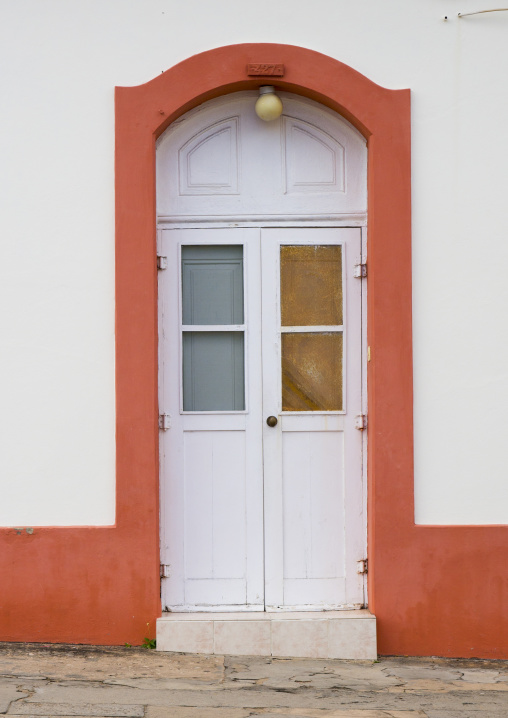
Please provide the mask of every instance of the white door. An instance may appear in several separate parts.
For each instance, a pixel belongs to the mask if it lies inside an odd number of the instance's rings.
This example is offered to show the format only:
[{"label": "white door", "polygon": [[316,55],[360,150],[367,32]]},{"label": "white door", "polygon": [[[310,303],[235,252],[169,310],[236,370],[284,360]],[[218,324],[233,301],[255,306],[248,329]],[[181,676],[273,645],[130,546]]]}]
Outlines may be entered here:
[{"label": "white door", "polygon": [[261,322],[259,296],[260,258],[259,230],[255,229],[166,230],[161,233],[162,252],[168,259],[168,268],[160,273],[160,363],[162,367],[161,404],[170,415],[171,427],[162,434],[161,561],[168,566],[169,577],[162,580],[162,603],[173,610],[208,610],[212,607],[244,607],[263,608],[263,500],[261,376]]},{"label": "white door", "polygon": [[162,581],[162,607],[177,611],[208,610],[323,609],[364,604],[363,581],[356,571],[356,562],[364,557],[365,537],[362,497],[362,436],[353,423],[361,410],[361,281],[352,275],[361,255],[361,230],[348,228],[248,228],[169,229],[160,231],[160,250],[168,259],[168,269],[160,273],[160,317],[161,407],[170,417],[170,426],[162,433],[161,554],[166,573]]}]

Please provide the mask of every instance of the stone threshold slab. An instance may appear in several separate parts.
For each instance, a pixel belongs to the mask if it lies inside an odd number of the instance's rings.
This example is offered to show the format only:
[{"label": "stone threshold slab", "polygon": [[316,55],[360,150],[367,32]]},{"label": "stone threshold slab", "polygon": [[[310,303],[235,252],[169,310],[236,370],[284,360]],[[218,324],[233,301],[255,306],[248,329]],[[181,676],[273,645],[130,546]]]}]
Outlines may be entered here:
[{"label": "stone threshold slab", "polygon": [[258,655],[262,656],[370,660],[377,659],[376,628],[376,618],[366,609],[359,610],[312,612],[292,612],[164,613],[157,621],[157,650],[164,651],[205,654],[238,655]]}]

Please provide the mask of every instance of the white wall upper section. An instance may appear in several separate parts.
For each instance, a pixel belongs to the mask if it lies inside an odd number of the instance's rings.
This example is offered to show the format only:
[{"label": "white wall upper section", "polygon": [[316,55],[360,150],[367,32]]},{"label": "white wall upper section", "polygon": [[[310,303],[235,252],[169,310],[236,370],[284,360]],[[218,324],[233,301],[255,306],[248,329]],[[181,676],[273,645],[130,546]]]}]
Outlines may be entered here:
[{"label": "white wall upper section", "polygon": [[0,316],[1,328],[0,525],[103,524],[114,522],[114,359],[113,86],[141,84],[188,56],[212,47],[243,42],[278,42],[305,46],[339,59],[387,88],[410,87],[413,93],[413,217],[416,517],[420,523],[508,523],[505,445],[508,432],[508,324],[503,320],[508,300],[508,243],[505,238],[508,216],[506,158],[508,154],[508,96],[504,89],[508,68],[508,12],[457,19],[457,13],[492,7],[477,0],[385,0],[346,1],[260,0],[254,4],[237,0],[186,0],[90,0],[70,4],[64,0],[19,0],[1,6],[0,51],[2,102],[0,145]]}]

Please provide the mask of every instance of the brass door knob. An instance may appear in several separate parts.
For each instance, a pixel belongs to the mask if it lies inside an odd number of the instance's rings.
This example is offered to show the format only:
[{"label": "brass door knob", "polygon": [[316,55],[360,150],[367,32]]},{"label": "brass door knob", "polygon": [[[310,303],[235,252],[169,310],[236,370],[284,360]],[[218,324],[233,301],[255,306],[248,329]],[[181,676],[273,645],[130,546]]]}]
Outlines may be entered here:
[{"label": "brass door knob", "polygon": [[269,416],[266,420],[267,425],[272,428],[276,426],[278,422],[277,418],[274,416]]}]

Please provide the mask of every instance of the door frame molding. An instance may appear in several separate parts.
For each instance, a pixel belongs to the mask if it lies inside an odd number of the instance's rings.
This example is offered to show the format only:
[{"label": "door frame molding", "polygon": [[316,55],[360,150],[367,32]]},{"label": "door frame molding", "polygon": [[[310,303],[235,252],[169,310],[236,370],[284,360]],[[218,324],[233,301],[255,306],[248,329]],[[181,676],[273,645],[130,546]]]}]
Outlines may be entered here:
[{"label": "door frame molding", "polygon": [[[155,141],[171,122],[203,102],[235,91],[252,90],[268,83],[319,102],[342,115],[362,133],[368,143],[368,263],[367,334],[370,353],[367,374],[369,405],[368,455],[368,497],[369,603],[372,611],[393,609],[393,598],[403,577],[403,562],[394,561],[392,551],[409,544],[408,535],[414,527],[413,468],[413,403],[412,382],[410,90],[385,90],[340,61],[307,49],[280,44],[240,44],[214,49],[189,58],[143,85],[115,88],[116,126],[115,170],[116,204],[116,353],[117,527],[125,527],[136,507],[148,521],[153,554],[146,557],[145,573],[150,592],[158,590],[159,538],[158,509],[159,491],[158,420],[158,348],[155,186]],[[249,77],[248,64],[283,63],[284,77]]]}]

